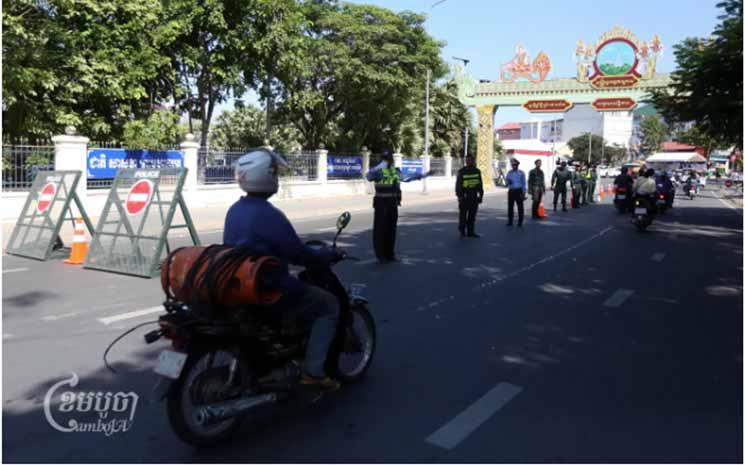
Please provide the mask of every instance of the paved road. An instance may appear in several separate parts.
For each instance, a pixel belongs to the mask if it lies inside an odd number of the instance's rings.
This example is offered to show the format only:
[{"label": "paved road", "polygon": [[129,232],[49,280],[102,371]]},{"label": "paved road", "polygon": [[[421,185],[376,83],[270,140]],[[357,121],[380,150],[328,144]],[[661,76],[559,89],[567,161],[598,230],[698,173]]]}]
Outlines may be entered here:
[{"label": "paved road", "polygon": [[[364,383],[347,387],[313,405],[287,405],[264,413],[245,426],[232,444],[213,451],[196,451],[179,442],[168,427],[163,404],[146,401],[156,377],[150,372],[162,344],[145,346],[141,338],[147,327],[124,339],[110,354],[120,372],[113,375],[102,366],[101,352],[123,330],[158,316],[147,312],[163,299],[157,282],[5,256],[3,260],[3,461],[111,462],[742,462],[742,272],[742,213],[707,193],[693,201],[682,199],[644,235],[639,233],[607,203],[555,215],[539,225],[529,220],[523,230],[505,227],[504,194],[490,195],[477,223],[482,239],[458,240],[454,202],[435,203],[408,208],[400,218],[398,251],[404,262],[386,267],[368,261],[341,264],[336,270],[347,283],[365,283],[380,332],[375,362]],[[77,391],[134,391],[141,396],[131,430],[108,437],[100,433],[61,433],[46,424],[42,403],[48,388],[75,372],[80,378]],[[371,214],[357,213],[341,241],[353,254],[370,259]],[[330,238],[333,218],[323,217],[296,224],[306,238]],[[214,232],[206,241],[220,240]]]}]

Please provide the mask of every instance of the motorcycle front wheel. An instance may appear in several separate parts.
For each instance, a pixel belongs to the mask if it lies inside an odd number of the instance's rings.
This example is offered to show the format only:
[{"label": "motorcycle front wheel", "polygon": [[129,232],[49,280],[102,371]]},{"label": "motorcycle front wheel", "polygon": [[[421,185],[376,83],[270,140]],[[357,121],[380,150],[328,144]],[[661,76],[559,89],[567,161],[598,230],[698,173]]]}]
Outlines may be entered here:
[{"label": "motorcycle front wheel", "polygon": [[338,350],[338,355],[331,358],[331,371],[337,379],[344,383],[353,383],[362,379],[372,363],[376,347],[376,329],[374,320],[366,304],[361,302],[353,304],[351,308],[352,318],[352,324],[346,328]]},{"label": "motorcycle front wheel", "polygon": [[230,378],[230,366],[236,355],[222,350],[190,354],[184,366],[181,376],[172,383],[167,398],[167,413],[172,429],[181,440],[195,447],[213,447],[229,439],[241,425],[242,416],[229,418],[213,424],[203,424],[199,419],[197,413],[199,408],[206,405],[227,400],[240,392],[241,381],[246,376],[241,371],[241,364],[237,362],[237,367],[232,382]]}]

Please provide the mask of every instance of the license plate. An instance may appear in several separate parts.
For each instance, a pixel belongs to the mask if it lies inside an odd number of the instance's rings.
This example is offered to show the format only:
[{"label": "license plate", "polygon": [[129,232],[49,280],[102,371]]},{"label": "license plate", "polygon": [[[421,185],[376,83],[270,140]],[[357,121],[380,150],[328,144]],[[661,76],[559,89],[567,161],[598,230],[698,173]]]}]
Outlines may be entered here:
[{"label": "license plate", "polygon": [[622,200],[626,199],[626,195],[622,194],[618,194],[617,197],[617,199]]},{"label": "license plate", "polygon": [[169,350],[163,350],[160,354],[154,371],[163,376],[173,379],[177,379],[180,375],[187,357],[186,354]]},{"label": "license plate", "polygon": [[647,209],[645,208],[636,208],[635,210],[635,214],[647,214]]}]

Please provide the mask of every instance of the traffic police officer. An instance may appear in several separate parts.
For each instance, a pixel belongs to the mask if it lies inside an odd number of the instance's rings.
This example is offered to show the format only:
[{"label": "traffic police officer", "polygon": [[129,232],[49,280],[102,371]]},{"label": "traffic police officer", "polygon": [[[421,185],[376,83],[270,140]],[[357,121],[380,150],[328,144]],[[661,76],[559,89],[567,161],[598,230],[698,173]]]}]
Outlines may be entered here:
[{"label": "traffic police officer", "polygon": [[479,169],[475,167],[475,161],[473,156],[466,156],[466,165],[459,170],[456,180],[455,190],[459,206],[459,230],[461,239],[466,236],[476,238],[481,237],[474,230],[476,217],[478,206],[482,201],[484,192],[483,189],[481,173]]},{"label": "traffic police officer", "polygon": [[403,179],[399,168],[394,165],[393,157],[390,153],[383,156],[383,161],[367,173],[366,179],[375,183],[375,194],[373,202],[374,212],[373,237],[373,245],[377,259],[381,263],[386,263],[398,261],[395,255],[395,245],[398,214],[398,208],[401,204],[401,194],[400,183],[422,179],[430,174],[419,174]]}]

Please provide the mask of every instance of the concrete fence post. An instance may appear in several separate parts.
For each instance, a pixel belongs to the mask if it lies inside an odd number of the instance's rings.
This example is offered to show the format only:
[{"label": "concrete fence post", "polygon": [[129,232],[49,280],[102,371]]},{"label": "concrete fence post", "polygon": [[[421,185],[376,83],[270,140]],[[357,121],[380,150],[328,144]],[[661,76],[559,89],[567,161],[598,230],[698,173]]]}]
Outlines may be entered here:
[{"label": "concrete fence post", "polygon": [[323,184],[327,183],[328,175],[327,177],[328,157],[328,150],[322,148],[317,151],[317,159],[316,163],[317,177],[317,181]]},{"label": "concrete fence post", "polygon": [[80,200],[85,204],[87,200],[87,153],[89,138],[77,135],[74,127],[69,126],[65,131],[67,134],[54,136],[53,139],[55,156],[54,169],[59,171],[66,170],[72,170],[81,171],[81,176],[76,191]]},{"label": "concrete fence post", "polygon": [[195,141],[195,136],[190,133],[185,135],[185,139],[180,145],[180,147],[184,157],[184,166],[188,169],[183,191],[191,196],[191,197],[196,198],[198,183],[198,172],[199,168],[198,163],[198,159],[199,143]]},{"label": "concrete fence post", "polygon": [[393,154],[394,164],[395,167],[400,169],[401,167],[402,169],[403,158],[403,154],[397,152]]},{"label": "concrete fence post", "polygon": [[[422,174],[426,175],[430,171],[431,167],[431,155],[423,155],[421,159],[422,161]],[[427,178],[422,179],[422,193],[426,194],[428,193]]]},{"label": "concrete fence post", "polygon": [[452,176],[453,156],[448,155],[444,157],[444,172],[445,170],[444,176],[449,179],[453,177]]}]

